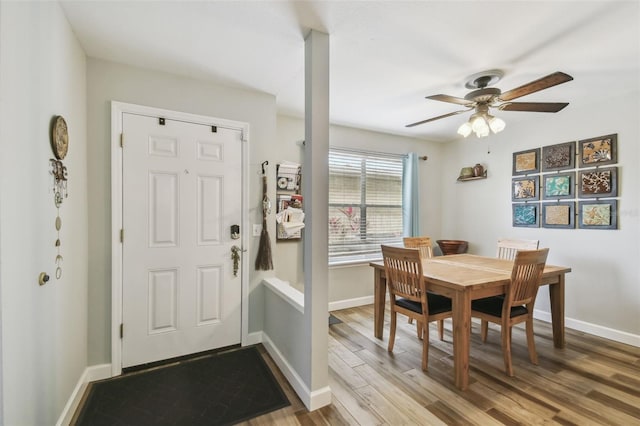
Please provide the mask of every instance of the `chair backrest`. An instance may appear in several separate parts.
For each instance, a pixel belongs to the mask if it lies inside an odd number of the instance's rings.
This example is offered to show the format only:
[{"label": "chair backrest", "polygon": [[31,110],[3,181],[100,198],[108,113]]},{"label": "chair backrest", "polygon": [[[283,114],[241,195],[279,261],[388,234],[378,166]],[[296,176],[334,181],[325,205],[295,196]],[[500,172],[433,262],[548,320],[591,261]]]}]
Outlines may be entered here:
[{"label": "chair backrest", "polygon": [[431,239],[430,237],[404,237],[403,239],[404,247],[409,248],[418,248],[423,258],[433,258],[433,251]]},{"label": "chair backrest", "polygon": [[513,306],[529,304],[535,301],[535,299],[545,266],[549,248],[535,250],[519,250],[516,254],[511,276],[511,281],[507,295],[508,306]]},{"label": "chair backrest", "polygon": [[497,246],[497,252],[496,257],[503,259],[514,260],[517,250],[534,250],[538,249],[539,244],[539,240],[529,240],[507,239],[498,239]]},{"label": "chair backrest", "polygon": [[426,295],[421,256],[418,250],[406,248],[382,245],[381,247],[384,261],[386,280],[392,304],[395,300],[395,296],[418,302],[423,302],[423,309],[426,309]]}]

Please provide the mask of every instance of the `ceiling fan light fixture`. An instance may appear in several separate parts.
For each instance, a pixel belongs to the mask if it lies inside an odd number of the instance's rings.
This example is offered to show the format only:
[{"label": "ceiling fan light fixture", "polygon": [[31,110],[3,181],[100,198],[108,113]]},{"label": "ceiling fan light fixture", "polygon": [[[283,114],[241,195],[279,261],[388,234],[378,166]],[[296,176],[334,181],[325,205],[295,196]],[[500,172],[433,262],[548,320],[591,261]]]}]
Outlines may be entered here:
[{"label": "ceiling fan light fixture", "polygon": [[477,114],[473,114],[470,120],[472,129],[476,134],[477,135],[480,133],[484,133],[485,131],[489,132],[489,127],[485,119],[482,115]]},{"label": "ceiling fan light fixture", "polygon": [[493,116],[491,116],[488,121],[489,126],[491,130],[494,133],[498,133],[502,131],[506,127],[506,123],[501,119],[497,117]]},{"label": "ceiling fan light fixture", "polygon": [[469,136],[471,134],[472,130],[471,124],[469,122],[465,122],[458,128],[457,133],[464,137],[465,138]]}]

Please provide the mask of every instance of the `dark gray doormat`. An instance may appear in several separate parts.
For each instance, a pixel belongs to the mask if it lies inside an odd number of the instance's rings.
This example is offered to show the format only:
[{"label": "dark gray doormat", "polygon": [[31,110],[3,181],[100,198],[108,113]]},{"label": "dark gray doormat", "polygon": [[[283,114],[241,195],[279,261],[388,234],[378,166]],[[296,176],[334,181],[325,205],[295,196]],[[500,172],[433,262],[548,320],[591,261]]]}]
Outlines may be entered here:
[{"label": "dark gray doormat", "polygon": [[286,396],[255,346],[251,346],[210,355],[147,371],[136,372],[90,384],[87,398],[78,417],[77,425],[97,426],[104,425],[185,425],[230,425],[291,405]]}]

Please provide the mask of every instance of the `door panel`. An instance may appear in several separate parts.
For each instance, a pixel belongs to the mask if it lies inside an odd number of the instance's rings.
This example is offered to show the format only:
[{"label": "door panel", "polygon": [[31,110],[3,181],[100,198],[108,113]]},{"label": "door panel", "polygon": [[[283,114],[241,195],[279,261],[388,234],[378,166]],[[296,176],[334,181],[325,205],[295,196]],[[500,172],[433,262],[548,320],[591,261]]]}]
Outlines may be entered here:
[{"label": "door panel", "polygon": [[238,223],[241,217],[241,195],[242,151],[240,131],[217,127],[215,132],[208,126],[166,119],[164,125],[159,124],[158,118],[125,113],[123,117],[124,146],[123,151],[123,293],[122,304],[124,331],[122,351],[122,368],[240,343],[241,277],[233,275],[231,248],[233,244],[228,230],[232,224]]}]

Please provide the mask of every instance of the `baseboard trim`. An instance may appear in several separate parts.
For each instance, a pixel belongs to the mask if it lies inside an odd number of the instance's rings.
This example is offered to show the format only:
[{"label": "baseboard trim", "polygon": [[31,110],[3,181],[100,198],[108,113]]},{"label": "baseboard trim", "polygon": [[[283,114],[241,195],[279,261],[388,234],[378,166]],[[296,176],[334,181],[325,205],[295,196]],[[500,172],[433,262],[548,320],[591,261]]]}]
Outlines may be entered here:
[{"label": "baseboard trim", "polygon": [[262,342],[267,351],[293,388],[296,393],[309,411],[313,411],[331,403],[331,391],[328,386],[311,392],[302,379],[278,349],[266,333],[262,331]]},{"label": "baseboard trim", "polygon": [[374,298],[372,294],[371,296],[367,296],[356,298],[342,300],[329,303],[329,312],[344,309],[372,304],[374,303]]},{"label": "baseboard trim", "polygon": [[[565,327],[578,331],[590,334],[621,343],[631,345],[636,347],[640,347],[640,335],[637,335],[591,323],[575,319],[565,317]],[[537,310],[534,309],[534,318],[547,322],[551,322],[551,315],[549,312]]]},{"label": "baseboard trim", "polygon": [[64,426],[69,425],[83,397],[89,382],[104,379],[111,377],[111,364],[103,364],[85,368],[65,406],[55,426]]},{"label": "baseboard trim", "polygon": [[246,341],[243,345],[244,346],[254,345],[257,344],[262,343],[263,332],[253,332],[247,334]]}]

